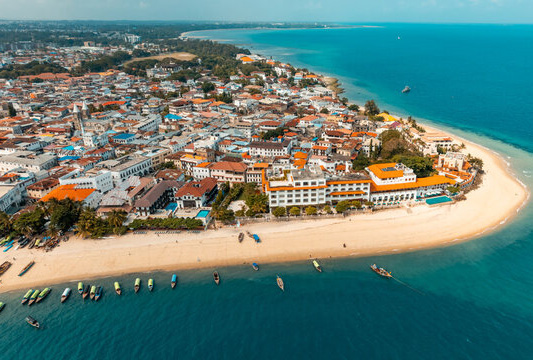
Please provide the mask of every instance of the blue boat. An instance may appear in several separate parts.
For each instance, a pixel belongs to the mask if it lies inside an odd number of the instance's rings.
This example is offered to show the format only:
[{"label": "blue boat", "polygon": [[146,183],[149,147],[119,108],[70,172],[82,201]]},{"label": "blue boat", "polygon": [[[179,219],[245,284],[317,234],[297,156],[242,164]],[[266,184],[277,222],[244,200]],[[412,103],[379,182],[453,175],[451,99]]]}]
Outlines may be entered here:
[{"label": "blue boat", "polygon": [[259,269],[259,268],[258,264],[254,262],[252,265],[253,269],[256,271],[260,270]]},{"label": "blue boat", "polygon": [[171,288],[174,289],[177,283],[177,275],[175,274],[172,275],[171,284]]},{"label": "blue boat", "polygon": [[261,241],[258,235],[257,234],[253,234],[252,236],[256,242],[256,243],[260,243]]},{"label": "blue boat", "polygon": [[8,246],[7,245],[6,249],[3,250],[3,252],[7,252],[9,250],[13,247],[13,244],[12,244]]}]

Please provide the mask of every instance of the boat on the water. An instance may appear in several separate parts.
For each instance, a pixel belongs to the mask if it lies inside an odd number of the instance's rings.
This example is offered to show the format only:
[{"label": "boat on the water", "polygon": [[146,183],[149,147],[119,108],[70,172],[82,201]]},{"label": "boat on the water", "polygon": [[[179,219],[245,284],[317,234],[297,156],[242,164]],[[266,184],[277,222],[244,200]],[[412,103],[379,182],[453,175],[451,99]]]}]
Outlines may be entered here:
[{"label": "boat on the water", "polygon": [[140,278],[136,278],[134,288],[136,294],[139,290],[141,285],[141,280]]},{"label": "boat on the water", "polygon": [[29,316],[27,317],[26,318],[26,322],[30,325],[36,328],[40,328],[40,326],[39,322],[30,316]]},{"label": "boat on the water", "polygon": [[103,289],[101,286],[98,286],[96,290],[94,300],[97,301],[99,300],[102,295]]},{"label": "boat on the water", "polygon": [[82,294],[84,289],[83,282],[78,282],[78,293],[81,295]]},{"label": "boat on the water", "polygon": [[4,309],[5,305],[5,303],[1,302],[0,303],[0,312]]},{"label": "boat on the water", "polygon": [[254,262],[252,265],[253,269],[256,271],[260,270],[259,269],[259,268],[258,264]]},{"label": "boat on the water", "polygon": [[44,290],[40,292],[38,298],[37,296],[36,303],[42,302],[41,301],[50,293],[51,289],[49,288],[45,288]]},{"label": "boat on the water", "polygon": [[35,263],[35,261],[32,261],[26,265],[21,271],[18,275],[19,276],[23,276]]},{"label": "boat on the water", "polygon": [[320,265],[317,261],[318,260],[313,260],[313,265],[318,272],[322,272],[322,269]]},{"label": "boat on the water", "polygon": [[33,289],[29,289],[31,290],[28,290],[24,296],[21,301],[21,303],[23,306],[26,302],[27,303],[31,296],[33,292]]},{"label": "boat on the water", "polygon": [[172,275],[171,284],[171,288],[174,289],[177,283],[177,275],[175,274]]},{"label": "boat on the water", "polygon": [[63,293],[61,297],[61,303],[64,303],[69,297],[71,293],[71,289],[70,288],[66,288]]},{"label": "boat on the water", "polygon": [[243,241],[244,237],[244,233],[241,232],[238,236],[239,243],[241,243]]},{"label": "boat on the water", "polygon": [[121,294],[121,288],[119,282],[114,282],[114,286],[116,294],[120,296]]},{"label": "boat on the water", "polygon": [[86,297],[90,294],[91,286],[88,284],[87,284],[84,289],[82,294],[82,298],[85,299],[86,299]]},{"label": "boat on the water", "polygon": [[376,264],[372,264],[370,267],[371,269],[379,275],[386,278],[392,278],[392,276],[390,272],[389,272],[383,268],[379,268]]},{"label": "boat on the water", "polygon": [[10,267],[12,264],[11,262],[7,261],[6,261],[0,265],[0,276],[4,274]]},{"label": "boat on the water", "polygon": [[406,87],[402,90],[402,93],[409,93],[411,90],[412,89],[408,86],[404,86]]},{"label": "boat on the water", "polygon": [[154,282],[153,279],[150,278],[148,281],[148,288],[150,292],[152,291],[154,286]]},{"label": "boat on the water", "polygon": [[39,290],[35,290],[31,296],[28,302],[28,306],[30,306],[34,303],[35,303],[39,294]]},{"label": "boat on the water", "polygon": [[92,285],[94,286],[91,286],[90,295],[89,295],[91,300],[94,300],[96,292],[96,286]]},{"label": "boat on the water", "polygon": [[213,274],[214,282],[217,284],[215,285],[219,285],[220,281],[220,277],[217,271],[216,270]]},{"label": "boat on the water", "polygon": [[284,291],[284,283],[282,279],[279,275],[277,275],[277,279],[276,279],[278,287],[283,291]]}]

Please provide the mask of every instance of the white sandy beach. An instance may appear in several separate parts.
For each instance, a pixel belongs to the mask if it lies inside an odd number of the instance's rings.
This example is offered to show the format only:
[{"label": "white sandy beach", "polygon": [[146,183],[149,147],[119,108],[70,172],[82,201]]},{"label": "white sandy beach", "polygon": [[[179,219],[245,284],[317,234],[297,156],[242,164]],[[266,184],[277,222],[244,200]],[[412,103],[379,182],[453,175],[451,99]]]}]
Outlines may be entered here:
[{"label": "white sandy beach", "polygon": [[[408,251],[444,245],[473,238],[501,226],[515,215],[529,198],[529,192],[512,174],[511,170],[501,157],[485,148],[454,136],[467,146],[466,152],[484,159],[485,173],[482,186],[466,195],[468,200],[437,207],[420,206],[360,214],[345,218],[284,222],[262,223],[237,228],[229,228],[197,234],[187,233],[160,235],[150,232],[138,235],[129,234],[125,236],[98,240],[74,238],[48,253],[35,249],[22,249],[5,253],[0,252],[0,263],[7,260],[12,261],[14,265],[1,277],[0,292],[49,285],[59,282],[85,280],[90,278],[141,271],[160,270],[175,270],[191,268],[225,266],[256,262],[261,263],[303,260],[311,258],[359,256],[391,252]],[[238,233],[248,230],[260,235],[262,244],[257,244],[247,238],[242,244],[237,241]],[[17,277],[18,272],[31,260],[37,261],[35,265],[24,277]]]}]

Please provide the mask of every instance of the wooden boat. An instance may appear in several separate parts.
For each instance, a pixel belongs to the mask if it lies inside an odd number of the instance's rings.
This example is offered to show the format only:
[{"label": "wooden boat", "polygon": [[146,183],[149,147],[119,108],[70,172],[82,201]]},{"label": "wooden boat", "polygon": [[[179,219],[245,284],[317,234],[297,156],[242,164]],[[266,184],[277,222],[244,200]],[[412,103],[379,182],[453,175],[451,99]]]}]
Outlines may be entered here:
[{"label": "wooden boat", "polygon": [[28,248],[28,249],[32,249],[35,245],[37,240],[35,239],[31,241],[30,242]]},{"label": "wooden boat", "polygon": [[278,287],[283,291],[284,291],[284,283],[281,277],[278,275],[276,280],[277,282]]},{"label": "wooden boat", "polygon": [[101,286],[98,286],[96,290],[94,300],[97,301],[99,300],[102,295],[103,289]]},{"label": "wooden boat", "polygon": [[36,301],[39,294],[39,290],[35,290],[31,296],[28,302],[28,306],[31,306]]},{"label": "wooden boat", "polygon": [[27,303],[31,296],[33,292],[33,289],[29,289],[31,290],[28,290],[24,296],[21,301],[21,303],[23,306],[26,302]]},{"label": "wooden boat", "polygon": [[91,288],[89,297],[90,297],[91,300],[94,300],[96,293],[96,286],[93,285]]},{"label": "wooden boat", "polygon": [[171,288],[174,289],[177,283],[177,275],[175,274],[172,275],[171,284]]},{"label": "wooden boat", "polygon": [[66,288],[63,293],[61,297],[61,303],[64,303],[69,297],[71,293],[71,289],[70,288]]},{"label": "wooden boat", "polygon": [[85,299],[86,299],[86,297],[90,294],[91,286],[88,284],[87,284],[84,289],[82,294],[82,298]]},{"label": "wooden boat", "polygon": [[370,267],[371,269],[379,275],[386,278],[392,278],[392,276],[390,272],[389,272],[383,268],[379,268],[376,264],[372,264]]},{"label": "wooden boat", "polygon": [[6,261],[0,265],[0,276],[4,274],[10,267],[12,264],[11,262],[7,261]]},{"label": "wooden boat", "polygon": [[322,269],[320,265],[317,261],[318,260],[313,260],[313,265],[318,272],[322,272]]},{"label": "wooden boat", "polygon": [[148,288],[150,292],[152,291],[154,286],[154,282],[153,279],[150,278],[148,281]]},{"label": "wooden boat", "polygon": [[135,283],[134,288],[136,294],[139,290],[141,285],[141,280],[142,279],[138,278],[135,281]]},{"label": "wooden boat", "polygon": [[83,294],[84,286],[83,287],[83,282],[78,282],[78,292],[80,295]]},{"label": "wooden boat", "polygon": [[30,269],[35,263],[35,261],[32,261],[26,265],[21,271],[18,275],[19,276],[23,276],[26,272],[30,270]]},{"label": "wooden boat", "polygon": [[248,231],[246,231],[247,236],[252,239],[253,239],[253,235]]},{"label": "wooden boat", "polygon": [[116,294],[120,296],[121,294],[121,288],[119,282],[114,282],[114,286]]},{"label": "wooden boat", "polygon": [[51,291],[51,289],[50,288],[46,288],[41,292],[40,291],[39,295],[36,300],[36,303],[38,303],[45,299]]},{"label": "wooden boat", "polygon": [[36,328],[40,328],[40,326],[39,322],[30,316],[29,316],[27,317],[26,318],[26,322],[30,325]]},{"label": "wooden boat", "polygon": [[213,274],[214,282],[217,284],[215,285],[219,285],[220,281],[220,279],[219,275],[217,271],[216,270]]},{"label": "wooden boat", "polygon": [[241,232],[238,236],[239,243],[241,243],[243,241],[244,237],[244,233]]},{"label": "wooden boat", "polygon": [[252,265],[253,269],[256,271],[260,270],[259,269],[259,268],[258,264],[254,262]]},{"label": "wooden boat", "polygon": [[0,312],[4,309],[5,305],[5,303],[1,302],[0,303]]}]

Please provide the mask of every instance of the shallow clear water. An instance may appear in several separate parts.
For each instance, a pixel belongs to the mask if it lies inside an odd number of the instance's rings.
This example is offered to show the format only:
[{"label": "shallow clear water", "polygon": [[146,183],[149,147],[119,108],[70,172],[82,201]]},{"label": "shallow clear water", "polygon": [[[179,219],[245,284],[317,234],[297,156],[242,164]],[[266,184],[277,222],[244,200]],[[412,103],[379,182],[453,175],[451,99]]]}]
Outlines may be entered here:
[{"label": "shallow clear water", "polygon": [[[495,232],[472,241],[442,248],[411,253],[348,259],[320,259],[325,272],[318,274],[309,263],[261,265],[258,273],[249,266],[218,268],[223,282],[218,287],[212,282],[212,269],[179,272],[179,284],[175,290],[170,289],[171,273],[137,274],[95,281],[106,289],[99,303],[84,301],[75,292],[63,306],[58,302],[65,285],[75,289],[77,282],[54,286],[51,294],[43,303],[30,308],[18,305],[25,290],[0,295],[7,306],[0,316],[0,359],[15,359],[28,356],[65,359],[93,357],[99,359],[133,358],[256,359],[294,358],[321,359],[427,359],[528,359],[533,357],[533,280],[529,275],[533,269],[533,210],[529,205],[508,225]],[[533,44],[532,27],[475,26],[391,25],[384,29],[352,29],[325,31],[236,31],[214,32],[211,36],[248,44],[268,55],[342,77],[350,98],[365,100],[370,93],[390,110],[429,119],[502,154],[525,183],[532,185],[533,158],[529,152],[533,147],[533,137],[529,126],[531,70],[523,66],[531,57],[523,52]],[[380,278],[367,268],[374,262],[391,270],[400,282]],[[43,329],[33,330],[23,320],[29,314],[43,323]],[[136,276],[144,278],[140,294],[133,294],[133,283]],[[283,294],[275,284],[276,274],[283,276],[287,290]],[[120,280],[125,294],[117,298],[112,283]],[[150,276],[156,281],[154,292],[149,293],[145,284]],[[400,91],[408,83],[414,90],[407,96],[401,95]],[[401,49],[399,41],[409,44],[407,49]],[[443,89],[454,89],[454,98]],[[390,34],[391,42],[383,43]]]}]

